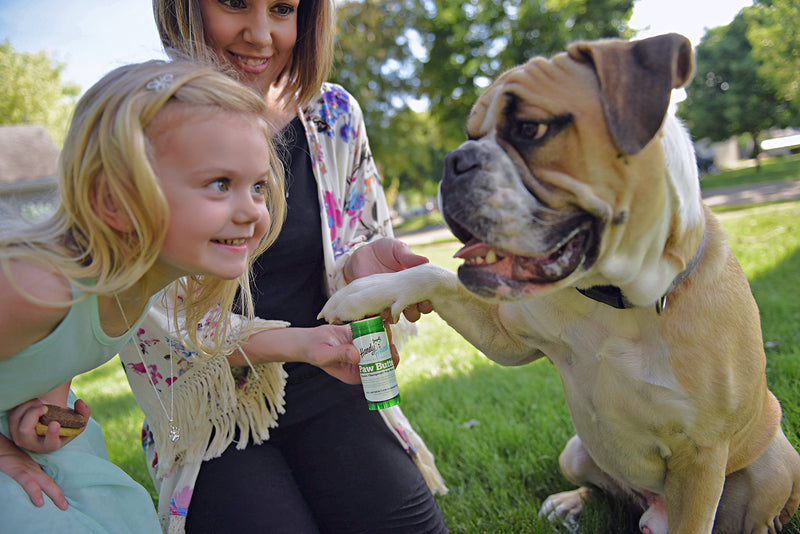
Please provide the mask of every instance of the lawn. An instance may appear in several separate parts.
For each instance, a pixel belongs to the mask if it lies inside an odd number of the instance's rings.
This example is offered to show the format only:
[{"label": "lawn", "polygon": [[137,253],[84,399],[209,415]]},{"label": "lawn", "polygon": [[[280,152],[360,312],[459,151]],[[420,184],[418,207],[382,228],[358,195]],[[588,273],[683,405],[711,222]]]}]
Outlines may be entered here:
[{"label": "lawn", "polygon": [[800,155],[795,155],[788,157],[767,158],[762,162],[760,170],[754,167],[750,167],[704,176],[701,181],[701,187],[705,190],[716,188],[777,181],[785,181],[800,180]]},{"label": "lawn", "polygon": [[[452,533],[533,533],[553,531],[549,524],[536,518],[540,503],[550,493],[571,488],[558,469],[558,454],[573,432],[557,372],[544,360],[523,367],[503,368],[487,360],[433,314],[419,321],[420,335],[403,347],[398,375],[406,414],[432,450],[451,493],[438,499]],[[800,447],[800,301],[794,293],[800,271],[800,202],[791,202],[726,211],[719,215],[734,250],[748,276],[761,311],[768,361],[767,374],[769,385],[784,407],[784,429],[795,446]],[[119,362],[116,358],[99,369],[75,379],[74,390],[88,400],[104,430],[111,459],[152,490],[138,442],[141,416],[127,387]],[[590,506],[584,518],[580,533],[637,532],[638,515],[613,500],[603,499]],[[452,241],[413,248],[439,265],[455,269],[458,263],[451,257],[459,245]],[[800,533],[800,514],[784,532]],[[720,314],[732,313],[736,310],[720,310]]]}]

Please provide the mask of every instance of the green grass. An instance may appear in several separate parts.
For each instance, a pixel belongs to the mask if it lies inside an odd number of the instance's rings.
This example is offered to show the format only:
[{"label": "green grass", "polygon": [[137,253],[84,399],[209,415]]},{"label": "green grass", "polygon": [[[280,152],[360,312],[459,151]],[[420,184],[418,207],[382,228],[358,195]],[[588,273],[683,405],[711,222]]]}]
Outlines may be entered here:
[{"label": "green grass", "polygon": [[[438,500],[452,533],[553,533],[551,525],[537,518],[538,509],[548,494],[571,488],[558,469],[558,454],[573,432],[558,374],[546,360],[519,367],[505,368],[490,362],[433,314],[418,322],[420,334],[402,349],[398,377],[403,397],[403,410],[437,457],[437,464],[451,492]],[[740,209],[719,214],[733,248],[749,278],[762,315],[764,338],[768,345],[768,383],[784,408],[783,427],[793,444],[800,449],[800,300],[796,295],[800,260],[800,201]],[[152,490],[139,444],[140,414],[128,390],[117,359],[75,380],[74,390],[86,398],[104,429],[111,459]],[[636,532],[639,514],[610,499],[604,498],[591,504],[583,519],[581,533]],[[453,241],[412,248],[438,264],[455,270],[457,263],[452,257],[459,245]],[[800,513],[784,532],[800,534]],[[733,310],[719,310],[720,314],[737,312]]]},{"label": "green grass", "polygon": [[752,167],[722,172],[716,174],[704,176],[701,181],[702,189],[707,190],[722,187],[738,186],[750,184],[763,183],[775,181],[790,181],[800,179],[800,154],[788,157],[770,158],[763,161],[760,170]]},{"label": "green grass", "polygon": [[420,216],[407,219],[403,221],[398,225],[394,225],[394,230],[397,235],[401,235],[404,233],[409,233],[418,232],[428,228],[443,226],[444,222],[441,213],[437,210]]}]

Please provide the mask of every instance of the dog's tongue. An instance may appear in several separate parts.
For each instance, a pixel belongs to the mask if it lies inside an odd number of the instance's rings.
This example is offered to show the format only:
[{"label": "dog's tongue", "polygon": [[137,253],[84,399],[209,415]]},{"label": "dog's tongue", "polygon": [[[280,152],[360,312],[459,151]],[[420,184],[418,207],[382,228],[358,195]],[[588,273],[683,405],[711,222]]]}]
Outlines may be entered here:
[{"label": "dog's tongue", "polygon": [[[476,239],[472,239],[453,256],[466,261],[465,266],[486,271],[491,271],[507,279],[532,283],[550,283],[563,278],[568,275],[576,268],[580,258],[581,248],[571,241],[552,253],[533,257],[519,256],[489,245]],[[468,260],[477,260],[472,263]]]},{"label": "dog's tongue", "polygon": [[477,257],[485,257],[490,250],[497,250],[487,244],[476,239],[471,239],[465,246],[455,253],[454,257],[465,260]]},{"label": "dog's tongue", "polygon": [[487,244],[476,239],[472,239],[461,249],[456,253],[454,257],[465,260],[464,266],[473,269],[478,269],[485,272],[492,272],[499,276],[511,280],[523,280],[529,277],[529,273],[522,272],[520,268],[519,261],[520,257]]}]

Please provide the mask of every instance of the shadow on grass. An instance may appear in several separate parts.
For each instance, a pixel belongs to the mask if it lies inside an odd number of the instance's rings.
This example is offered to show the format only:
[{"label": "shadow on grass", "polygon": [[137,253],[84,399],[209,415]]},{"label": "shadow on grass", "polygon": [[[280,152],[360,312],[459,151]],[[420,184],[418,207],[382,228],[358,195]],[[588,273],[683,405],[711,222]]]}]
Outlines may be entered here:
[{"label": "shadow on grass", "polygon": [[[800,451],[800,389],[800,300],[794,294],[800,278],[800,250],[799,248],[773,269],[753,279],[751,287],[761,312],[762,326],[766,346],[768,383],[770,388],[781,403],[784,414],[782,425],[785,432],[794,446]],[[800,520],[795,522],[800,528]]]},{"label": "shadow on grass", "polygon": [[[555,369],[545,359],[520,367],[502,367],[487,360],[468,374],[432,378],[403,387],[403,410],[436,456],[437,464],[451,493],[437,499],[452,532],[469,534],[478,532],[539,533],[552,532],[552,524],[537,516],[542,503],[551,493],[575,489],[561,474],[558,464],[559,454],[574,432],[566,406],[560,379]],[[586,509],[580,532],[637,532],[639,513],[621,502],[601,496]]]}]

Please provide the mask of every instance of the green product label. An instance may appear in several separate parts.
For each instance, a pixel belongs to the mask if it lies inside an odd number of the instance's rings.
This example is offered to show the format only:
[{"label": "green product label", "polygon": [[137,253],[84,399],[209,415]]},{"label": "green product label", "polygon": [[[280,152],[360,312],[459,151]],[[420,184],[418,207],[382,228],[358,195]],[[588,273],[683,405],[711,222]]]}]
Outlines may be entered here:
[{"label": "green product label", "polygon": [[[359,367],[365,396],[369,402],[382,402],[396,397],[400,394],[388,341],[380,316],[368,320],[351,323],[351,329],[353,333],[353,343],[359,351],[360,357]],[[363,324],[368,322],[372,323],[365,328]],[[375,324],[379,324],[379,332],[377,327],[376,329]]]}]

